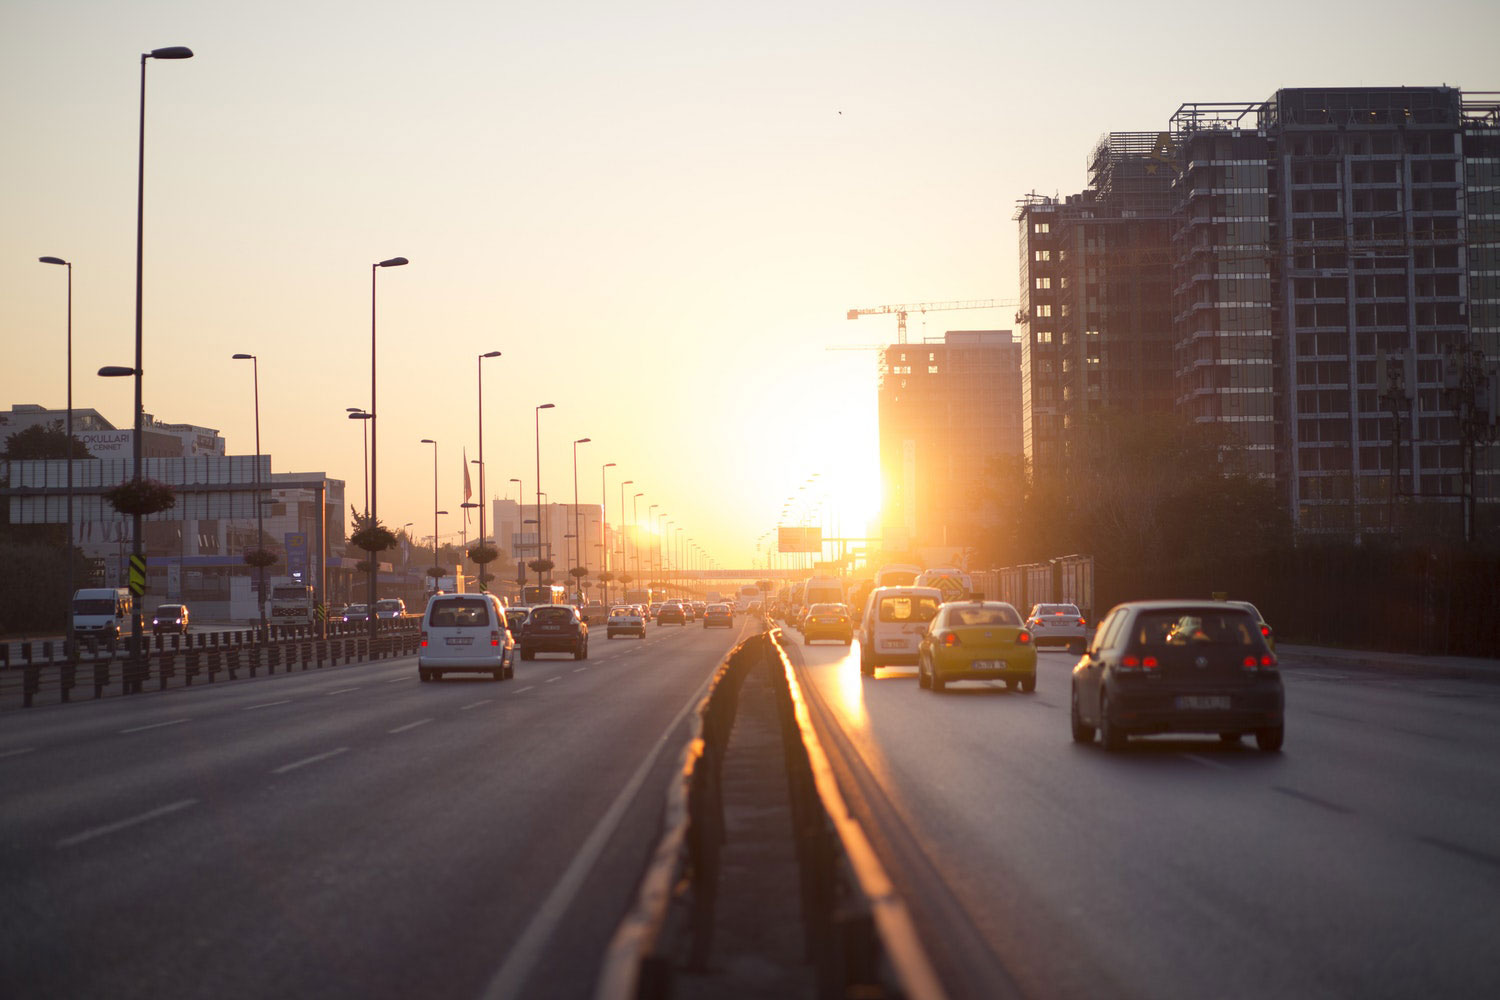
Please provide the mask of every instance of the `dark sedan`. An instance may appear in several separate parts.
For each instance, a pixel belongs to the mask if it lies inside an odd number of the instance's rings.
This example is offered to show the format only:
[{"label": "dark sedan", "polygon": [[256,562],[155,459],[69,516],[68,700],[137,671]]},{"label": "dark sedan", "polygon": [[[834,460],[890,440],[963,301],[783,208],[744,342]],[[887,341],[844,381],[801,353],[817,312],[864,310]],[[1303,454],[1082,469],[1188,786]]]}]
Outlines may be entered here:
[{"label": "dark sedan", "polygon": [[728,604],[708,604],[705,609],[703,615],[703,628],[716,627],[733,628],[733,616]]},{"label": "dark sedan", "polygon": [[685,626],[687,619],[682,607],[677,604],[663,604],[657,614],[656,623],[660,626],[671,623]]},{"label": "dark sedan", "polygon": [[547,652],[571,653],[576,661],[588,658],[588,627],[577,609],[569,605],[539,605],[532,608],[526,622],[523,626],[519,643],[523,660],[533,660],[538,653]]},{"label": "dark sedan", "polygon": [[1071,727],[1074,741],[1091,743],[1097,728],[1106,750],[1122,750],[1131,736],[1171,733],[1215,733],[1228,744],[1254,733],[1259,749],[1272,753],[1281,749],[1284,738],[1284,692],[1275,654],[1268,648],[1256,618],[1242,608],[1223,602],[1183,601],[1142,601],[1120,605],[1111,610],[1098,628],[1084,656],[1073,669],[1071,683]]}]

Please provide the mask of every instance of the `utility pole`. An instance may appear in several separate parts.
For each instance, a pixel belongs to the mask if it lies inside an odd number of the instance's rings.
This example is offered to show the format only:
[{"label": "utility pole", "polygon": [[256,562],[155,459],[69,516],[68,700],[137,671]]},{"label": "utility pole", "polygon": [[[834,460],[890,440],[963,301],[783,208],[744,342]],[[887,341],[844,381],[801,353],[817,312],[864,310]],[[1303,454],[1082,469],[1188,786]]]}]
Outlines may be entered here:
[{"label": "utility pole", "polygon": [[1461,499],[1463,507],[1463,527],[1465,544],[1472,544],[1475,532],[1475,476],[1476,452],[1480,446],[1493,445],[1500,436],[1500,424],[1496,421],[1500,413],[1500,374],[1493,365],[1488,365],[1481,349],[1472,348],[1462,351],[1454,350],[1445,355],[1442,364],[1443,390],[1445,401],[1456,419],[1462,448]]}]

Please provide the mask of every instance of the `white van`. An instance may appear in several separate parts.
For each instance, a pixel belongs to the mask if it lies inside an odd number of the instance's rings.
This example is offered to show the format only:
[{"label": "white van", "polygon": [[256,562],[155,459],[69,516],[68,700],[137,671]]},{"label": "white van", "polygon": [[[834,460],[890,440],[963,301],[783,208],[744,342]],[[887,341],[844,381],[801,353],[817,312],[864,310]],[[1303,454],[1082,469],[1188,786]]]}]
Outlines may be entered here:
[{"label": "white van", "polygon": [[72,629],[77,638],[114,642],[133,629],[132,621],[133,601],[129,588],[83,588],[75,591],[72,602]]},{"label": "white van", "polygon": [[498,598],[488,593],[441,594],[431,597],[423,615],[418,658],[420,681],[438,680],[446,672],[488,672],[497,681],[513,677],[515,644],[507,625],[506,613]]},{"label": "white van", "polygon": [[893,586],[876,588],[870,593],[860,625],[860,667],[863,674],[873,676],[878,665],[917,665],[919,644],[928,624],[935,616],[945,596],[938,588]]}]

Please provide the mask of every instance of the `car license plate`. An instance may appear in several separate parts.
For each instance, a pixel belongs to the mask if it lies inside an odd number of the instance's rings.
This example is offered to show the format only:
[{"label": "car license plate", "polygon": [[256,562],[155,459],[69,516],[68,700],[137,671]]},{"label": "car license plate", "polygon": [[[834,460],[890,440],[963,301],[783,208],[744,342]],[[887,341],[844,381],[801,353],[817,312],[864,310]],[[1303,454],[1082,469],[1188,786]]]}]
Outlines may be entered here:
[{"label": "car license plate", "polygon": [[465,636],[466,637],[447,637],[445,641],[448,646],[466,646],[472,644],[474,638]]},{"label": "car license plate", "polygon": [[1176,698],[1176,708],[1190,710],[1228,710],[1231,706],[1231,698],[1227,696],[1180,696]]},{"label": "car license plate", "polygon": [[990,660],[975,660],[971,662],[971,669],[980,670],[997,670],[1005,668],[1005,661]]},{"label": "car license plate", "polygon": [[902,649],[906,647],[906,641],[899,639],[884,639],[881,645],[883,649]]}]

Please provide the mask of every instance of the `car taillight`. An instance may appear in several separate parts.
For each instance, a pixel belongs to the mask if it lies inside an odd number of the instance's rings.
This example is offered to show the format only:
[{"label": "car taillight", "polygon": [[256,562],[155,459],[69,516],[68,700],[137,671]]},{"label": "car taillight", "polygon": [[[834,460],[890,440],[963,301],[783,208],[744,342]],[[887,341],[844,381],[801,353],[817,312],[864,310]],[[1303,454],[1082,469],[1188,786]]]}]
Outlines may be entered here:
[{"label": "car taillight", "polygon": [[938,638],[944,647],[949,648],[953,648],[961,645],[958,635],[950,630],[939,634]]},{"label": "car taillight", "polygon": [[1026,644],[1030,643],[1032,637],[1028,631],[1022,630],[1017,635],[1015,641],[1019,644]]},{"label": "car taillight", "polygon": [[428,634],[424,631],[422,631],[420,639],[420,645],[425,648],[428,644]]},{"label": "car taillight", "polygon": [[500,632],[491,630],[491,646],[500,646]]},{"label": "car taillight", "polygon": [[1076,621],[1079,627],[1086,627],[1086,621],[1084,618],[1080,618]]},{"label": "car taillight", "polygon": [[1262,636],[1267,638],[1271,635],[1272,631],[1269,625],[1262,623],[1260,628]]},{"label": "car taillight", "polygon": [[1157,657],[1147,655],[1142,660],[1142,666],[1146,669],[1155,669],[1159,668],[1159,661]]}]

